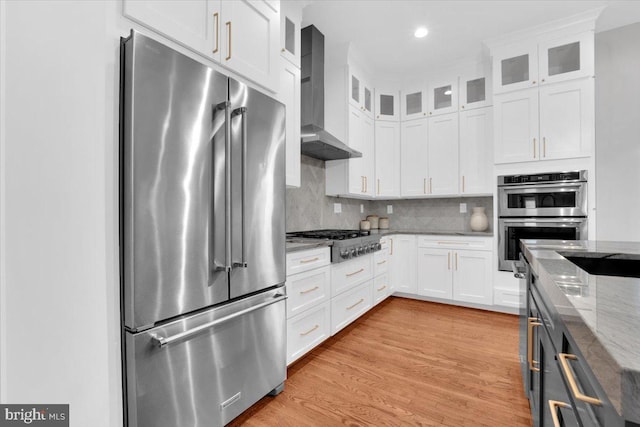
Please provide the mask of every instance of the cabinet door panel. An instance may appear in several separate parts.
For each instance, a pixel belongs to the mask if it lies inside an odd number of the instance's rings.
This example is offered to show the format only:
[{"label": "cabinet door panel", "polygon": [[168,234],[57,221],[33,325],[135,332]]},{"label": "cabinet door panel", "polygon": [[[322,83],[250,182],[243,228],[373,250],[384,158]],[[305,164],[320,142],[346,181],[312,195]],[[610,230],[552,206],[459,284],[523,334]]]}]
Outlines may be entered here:
[{"label": "cabinet door panel", "polygon": [[492,252],[455,250],[453,253],[453,300],[475,303],[490,305],[492,304],[493,295],[491,263]]},{"label": "cabinet door panel", "polygon": [[416,89],[414,90],[410,90],[402,91],[400,96],[401,102],[401,120],[411,120],[425,117],[428,107],[427,92],[422,89]]},{"label": "cabinet door panel", "polygon": [[452,299],[452,252],[447,250],[418,248],[417,261],[418,294],[426,296],[447,299]]},{"label": "cabinet door panel", "polygon": [[301,55],[300,51],[301,45],[301,30],[300,25],[302,18],[302,10],[298,3],[290,1],[286,1],[281,3],[280,20],[280,47],[281,55],[295,66],[300,68],[301,62]]},{"label": "cabinet door panel", "polygon": [[537,45],[534,43],[521,45],[504,47],[493,52],[493,82],[494,94],[533,87],[537,87],[538,83],[538,78]]},{"label": "cabinet door panel", "polygon": [[458,78],[436,82],[429,85],[428,98],[428,115],[433,116],[441,114],[446,114],[454,112],[458,110]]},{"label": "cabinet door panel", "polygon": [[428,124],[427,118],[413,121],[405,122],[401,123],[401,158],[400,165],[401,169],[400,184],[401,196],[419,196],[427,194],[427,188]]},{"label": "cabinet door panel", "polygon": [[270,4],[263,1],[235,0],[237,1],[223,1],[220,26],[222,45],[222,62],[238,73],[273,90],[277,83],[280,19],[278,13],[274,11]]},{"label": "cabinet door panel", "polygon": [[529,161],[538,159],[539,144],[538,131],[538,88],[515,92],[494,97],[495,163],[503,163]]},{"label": "cabinet door panel", "polygon": [[458,193],[458,113],[450,114],[429,118],[428,131],[428,148],[429,194],[440,195]]},{"label": "cabinet door panel", "polygon": [[581,80],[546,86],[540,88],[540,117],[541,159],[558,159],[590,156],[593,142],[594,113],[593,98],[593,83],[590,78]]},{"label": "cabinet door panel", "polygon": [[215,40],[219,34],[216,30],[216,24],[219,30],[220,20],[219,13],[216,20],[212,14],[218,11],[210,12],[208,0],[165,1],[151,0],[125,0],[123,6],[124,16],[140,23],[182,44],[187,47],[219,60],[219,50],[216,55],[212,52],[215,48]]},{"label": "cabinet door panel", "polygon": [[375,139],[374,135],[375,129],[374,120],[367,115],[366,112],[363,112],[362,124],[363,140],[362,150],[363,158],[362,156],[364,181],[364,192],[366,195],[373,196],[376,190],[375,187],[376,187],[374,179],[375,165],[374,159],[375,153]]},{"label": "cabinet door panel", "polygon": [[390,286],[394,291],[415,294],[417,290],[416,271],[416,236],[412,235],[394,235],[389,238],[390,249],[389,250],[390,268],[389,272]]},{"label": "cabinet door panel", "polygon": [[348,167],[349,171],[348,175],[349,181],[348,189],[350,194],[364,194],[365,190],[364,186],[365,168],[364,137],[364,119],[363,114],[357,107],[349,106],[349,124],[348,145],[354,149],[363,153],[363,157],[350,159],[348,161]]},{"label": "cabinet door panel", "polygon": [[400,123],[396,122],[381,122],[379,121],[375,123],[375,171],[376,183],[375,196],[399,196],[400,192]]},{"label": "cabinet door panel", "polygon": [[543,42],[539,45],[540,79],[540,84],[546,84],[559,82],[573,79],[592,76],[594,73],[594,33],[591,31],[577,35],[567,36]]},{"label": "cabinet door panel", "polygon": [[492,158],[490,154],[492,150],[493,120],[492,107],[484,108],[461,112],[459,116],[460,124],[460,135],[459,139],[460,149],[459,159],[460,163],[460,194],[484,194],[493,192],[493,186],[491,182]]},{"label": "cabinet door panel", "polygon": [[388,90],[375,89],[375,100],[374,104],[375,114],[375,120],[394,121],[399,121],[400,116],[399,99],[399,92],[391,90],[387,91]]},{"label": "cabinet door panel", "polygon": [[281,60],[283,67],[280,73],[280,89],[279,96],[281,100],[286,106],[286,186],[300,187],[300,99],[300,69],[287,61]]}]

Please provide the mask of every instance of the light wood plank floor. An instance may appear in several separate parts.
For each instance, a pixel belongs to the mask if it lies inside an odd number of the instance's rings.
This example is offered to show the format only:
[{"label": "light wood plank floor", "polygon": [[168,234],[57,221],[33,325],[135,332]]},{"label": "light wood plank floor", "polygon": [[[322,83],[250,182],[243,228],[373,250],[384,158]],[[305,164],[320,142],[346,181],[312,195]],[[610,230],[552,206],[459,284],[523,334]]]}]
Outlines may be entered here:
[{"label": "light wood plank floor", "polygon": [[518,359],[518,321],[516,316],[395,297],[391,297],[288,368],[284,392],[276,397],[265,397],[233,422],[231,426],[394,426],[405,425],[428,426],[485,426],[500,427],[531,426],[529,407],[524,395]]}]

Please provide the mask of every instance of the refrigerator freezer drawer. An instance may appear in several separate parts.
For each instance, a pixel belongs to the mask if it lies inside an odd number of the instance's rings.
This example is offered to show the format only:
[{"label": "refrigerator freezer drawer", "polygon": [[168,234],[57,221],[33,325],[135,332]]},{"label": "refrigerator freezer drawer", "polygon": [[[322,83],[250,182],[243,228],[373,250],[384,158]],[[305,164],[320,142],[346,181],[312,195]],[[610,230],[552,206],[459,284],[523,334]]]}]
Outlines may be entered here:
[{"label": "refrigerator freezer drawer", "polygon": [[285,300],[281,288],[211,310],[140,333],[126,333],[126,383],[129,427],[170,427],[183,426],[204,427],[221,426],[226,424],[283,382],[286,375],[286,325]]}]

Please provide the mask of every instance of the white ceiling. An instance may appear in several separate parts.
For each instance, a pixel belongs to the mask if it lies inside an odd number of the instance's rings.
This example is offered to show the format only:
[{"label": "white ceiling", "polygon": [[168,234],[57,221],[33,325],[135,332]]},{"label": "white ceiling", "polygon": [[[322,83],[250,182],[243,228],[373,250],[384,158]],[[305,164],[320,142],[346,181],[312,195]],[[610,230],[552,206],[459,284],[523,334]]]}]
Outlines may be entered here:
[{"label": "white ceiling", "polygon": [[[585,1],[539,0],[535,1],[525,0],[408,1],[404,0],[387,1],[379,0],[320,0],[309,2],[303,10],[303,26],[313,24],[324,34],[327,48],[336,43],[351,42],[354,48],[379,75],[417,74],[417,70],[426,70],[450,65],[465,59],[477,58],[481,55],[483,47],[482,41],[527,28],[536,26],[606,5],[596,24],[596,31],[600,32],[640,21],[640,0],[617,1],[597,0]],[[418,40],[412,35],[418,26],[426,26],[429,30],[429,36]]]}]

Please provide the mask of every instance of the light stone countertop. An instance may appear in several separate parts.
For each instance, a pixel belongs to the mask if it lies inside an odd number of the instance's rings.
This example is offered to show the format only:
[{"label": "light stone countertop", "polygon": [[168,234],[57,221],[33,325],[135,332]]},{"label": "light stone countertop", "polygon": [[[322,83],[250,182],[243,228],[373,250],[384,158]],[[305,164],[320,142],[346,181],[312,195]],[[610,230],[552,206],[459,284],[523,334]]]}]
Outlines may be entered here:
[{"label": "light stone countertop", "polygon": [[640,243],[595,241],[578,241],[572,242],[532,240],[522,240],[523,254],[539,278],[538,285],[557,310],[563,323],[571,335],[609,398],[620,415],[628,421],[640,423],[640,278],[632,278],[596,275],[591,275],[559,254],[565,252],[597,252],[601,258],[613,253],[640,255]]}]

